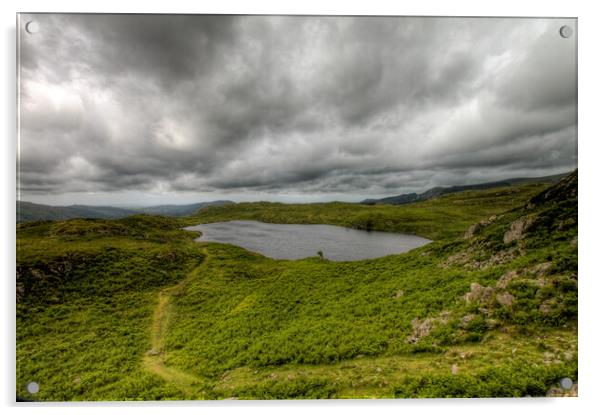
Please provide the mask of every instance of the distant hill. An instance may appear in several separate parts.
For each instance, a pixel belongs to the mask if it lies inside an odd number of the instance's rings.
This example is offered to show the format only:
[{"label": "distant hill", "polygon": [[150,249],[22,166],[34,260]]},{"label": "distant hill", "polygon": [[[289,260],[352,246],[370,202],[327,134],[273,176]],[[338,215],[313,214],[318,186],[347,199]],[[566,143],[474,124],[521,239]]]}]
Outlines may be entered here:
[{"label": "distant hill", "polygon": [[226,200],[219,200],[217,201],[205,202],[183,205],[161,205],[135,209],[139,212],[151,214],[170,216],[184,216],[192,214],[203,208],[211,206],[221,206],[230,204],[234,204],[234,202]]},{"label": "distant hill", "polygon": [[551,184],[558,183],[561,179],[571,173],[569,172],[560,174],[535,178],[513,178],[500,181],[469,185],[445,187],[438,187],[432,188],[421,194],[414,193],[404,194],[378,199],[366,199],[359,203],[367,205],[388,204],[398,205],[424,201],[447,194],[460,192],[470,190],[480,190],[498,187],[501,187],[532,182],[547,182]]},{"label": "distant hill", "polygon": [[202,202],[193,204],[181,205],[163,205],[140,208],[120,208],[108,206],[89,206],[85,205],[53,206],[23,201],[17,201],[17,223],[38,220],[62,220],[78,218],[89,218],[110,219],[121,218],[136,214],[143,213],[170,216],[183,216],[191,214],[205,207],[212,206],[220,206],[235,203],[231,201],[219,200],[221,201]]},{"label": "distant hill", "polygon": [[23,201],[17,201],[16,207],[17,217],[17,222],[24,222],[36,220],[63,220],[77,218],[101,218],[105,219],[114,218],[120,218],[139,213],[132,210],[106,206],[86,206],[82,205],[60,206],[53,206]]}]

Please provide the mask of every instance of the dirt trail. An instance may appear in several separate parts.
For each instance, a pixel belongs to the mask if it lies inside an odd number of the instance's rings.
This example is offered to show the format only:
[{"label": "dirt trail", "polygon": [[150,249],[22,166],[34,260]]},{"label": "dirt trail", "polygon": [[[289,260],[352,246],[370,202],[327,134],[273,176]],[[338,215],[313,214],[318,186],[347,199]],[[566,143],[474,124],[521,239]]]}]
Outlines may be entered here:
[{"label": "dirt trail", "polygon": [[165,365],[165,357],[167,352],[165,349],[165,339],[172,311],[171,297],[177,292],[182,290],[190,281],[196,277],[201,269],[205,267],[211,255],[204,248],[203,253],[205,256],[201,264],[193,269],[184,279],[174,286],[162,290],[159,294],[158,302],[154,312],[151,330],[151,348],[145,355],[143,359],[143,367],[147,370],[159,376],[172,385],[181,390],[187,399],[203,399],[202,388],[205,382],[201,379],[189,373]]}]

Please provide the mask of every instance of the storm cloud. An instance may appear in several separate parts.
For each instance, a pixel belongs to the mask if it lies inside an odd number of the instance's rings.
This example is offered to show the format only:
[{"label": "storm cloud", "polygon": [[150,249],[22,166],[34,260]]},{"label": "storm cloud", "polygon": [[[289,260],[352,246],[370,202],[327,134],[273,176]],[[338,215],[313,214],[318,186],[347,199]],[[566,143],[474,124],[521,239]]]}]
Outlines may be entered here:
[{"label": "storm cloud", "polygon": [[[299,200],[351,200],[424,190],[433,186],[467,184],[513,177],[534,177],[574,170],[577,162],[577,105],[576,36],[566,39],[559,36],[559,28],[566,23],[576,29],[576,20],[564,19],[266,16],[112,15],[38,14],[21,16],[19,61],[20,95],[19,189],[22,200],[52,201],[68,193],[71,204],[88,200],[86,195],[94,194],[128,202],[134,193],[166,195],[166,201],[186,194],[200,200],[229,194],[233,199],[255,198],[281,200],[286,194]],[[24,24],[35,19],[41,28],[35,35],[25,33]]]}]

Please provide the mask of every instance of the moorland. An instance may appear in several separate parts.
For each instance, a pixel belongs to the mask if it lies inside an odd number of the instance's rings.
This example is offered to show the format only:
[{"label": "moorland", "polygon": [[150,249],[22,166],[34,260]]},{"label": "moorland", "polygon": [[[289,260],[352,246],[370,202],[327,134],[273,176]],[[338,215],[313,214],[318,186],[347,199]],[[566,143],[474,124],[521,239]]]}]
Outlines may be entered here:
[{"label": "moorland", "polygon": [[[31,221],[17,224],[17,343],[17,398],[48,401],[95,400],[354,398],[482,397],[539,396],[576,393],[558,389],[558,381],[566,376],[577,382],[577,171],[557,182],[537,181],[462,191],[404,205],[339,203],[307,204],[243,203],[204,207],[194,213],[179,217],[139,214],[117,219],[80,219]],[[186,226],[229,220],[254,220],[271,223],[328,224],[368,230],[411,233],[434,241],[407,253],[360,261],[335,262],[316,256],[298,260],[274,260],[232,245],[194,242],[199,233],[182,230]],[[33,380],[41,386],[37,395],[28,393],[25,385]]]}]

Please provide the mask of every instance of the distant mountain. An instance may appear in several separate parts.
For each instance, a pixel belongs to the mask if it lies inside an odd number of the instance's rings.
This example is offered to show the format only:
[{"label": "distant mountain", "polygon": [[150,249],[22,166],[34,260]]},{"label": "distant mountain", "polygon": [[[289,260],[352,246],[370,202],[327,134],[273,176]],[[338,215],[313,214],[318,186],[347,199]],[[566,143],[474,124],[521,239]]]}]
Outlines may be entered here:
[{"label": "distant mountain", "polygon": [[38,220],[63,220],[77,218],[96,218],[107,219],[120,218],[132,215],[143,213],[168,216],[183,216],[194,213],[200,209],[210,206],[218,206],[235,203],[231,201],[220,200],[220,201],[205,202],[183,205],[163,205],[140,208],[120,208],[108,206],[89,206],[85,205],[53,206],[23,201],[17,201],[17,223]]},{"label": "distant mountain", "polygon": [[226,200],[219,200],[217,201],[205,202],[183,205],[161,205],[135,209],[139,212],[150,214],[170,216],[184,216],[192,214],[203,208],[211,206],[221,206],[229,204],[234,204],[234,202]]},{"label": "distant mountain", "polygon": [[23,201],[17,201],[16,207],[17,217],[17,222],[23,222],[37,220],[62,220],[76,218],[119,218],[139,213],[132,210],[105,206],[86,206],[82,205],[60,206],[52,206]]},{"label": "distant mountain", "polygon": [[505,180],[471,185],[444,187],[438,187],[432,188],[421,194],[414,193],[404,194],[378,199],[366,199],[359,203],[367,205],[388,204],[398,205],[424,201],[447,194],[460,192],[470,190],[481,190],[491,188],[507,186],[532,182],[548,182],[552,184],[558,183],[561,179],[571,173],[569,172],[561,174],[535,178],[513,178]]}]

